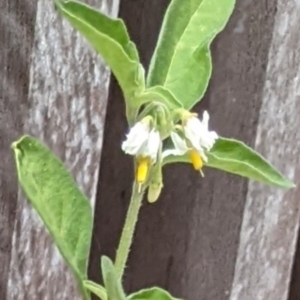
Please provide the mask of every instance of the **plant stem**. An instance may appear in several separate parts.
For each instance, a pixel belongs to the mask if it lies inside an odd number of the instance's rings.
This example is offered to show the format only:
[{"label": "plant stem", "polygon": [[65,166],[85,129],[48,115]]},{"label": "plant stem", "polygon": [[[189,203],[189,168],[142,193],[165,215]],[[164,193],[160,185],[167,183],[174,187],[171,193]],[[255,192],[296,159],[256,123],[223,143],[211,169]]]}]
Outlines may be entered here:
[{"label": "plant stem", "polygon": [[138,216],[141,205],[144,192],[144,189],[140,190],[138,185],[134,184],[133,186],[131,198],[129,206],[126,217],[125,223],[122,232],[119,244],[117,251],[115,265],[117,274],[120,279],[122,279],[126,265],[132,243],[134,233],[136,225],[138,220]]}]

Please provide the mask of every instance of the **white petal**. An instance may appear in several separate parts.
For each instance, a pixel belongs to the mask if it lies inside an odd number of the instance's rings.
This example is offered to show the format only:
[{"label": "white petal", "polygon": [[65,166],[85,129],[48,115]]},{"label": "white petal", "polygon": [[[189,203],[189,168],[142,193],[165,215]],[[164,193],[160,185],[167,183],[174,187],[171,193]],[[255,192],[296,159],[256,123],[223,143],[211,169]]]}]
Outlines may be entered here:
[{"label": "white petal", "polygon": [[169,149],[165,150],[162,154],[163,159],[164,158],[171,155],[178,156],[184,155],[189,149],[184,139],[181,138],[177,133],[173,132],[171,132],[171,138],[174,145],[174,149]]},{"label": "white petal", "polygon": [[209,115],[207,111],[204,111],[203,114],[202,123],[204,127],[208,130]]},{"label": "white petal", "polygon": [[149,134],[148,139],[140,154],[141,155],[145,157],[150,157],[153,163],[155,163],[157,159],[158,152],[160,147],[161,141],[160,135],[158,131],[154,129],[152,129]]},{"label": "white petal", "polygon": [[184,127],[184,133],[187,138],[191,143],[193,147],[199,150],[201,148],[200,145],[200,137],[204,135],[206,130],[199,119],[195,117],[192,117],[188,119],[185,126]]},{"label": "white petal", "polygon": [[199,154],[203,161],[207,162],[208,160],[207,156],[205,154],[203,149],[202,148],[199,152]]},{"label": "white petal", "polygon": [[218,137],[217,133],[214,131],[209,131],[208,126],[209,119],[209,115],[207,111],[204,111],[203,116],[202,124],[206,129],[207,130],[206,134],[202,136],[200,140],[200,144],[208,150],[210,150],[213,146]]},{"label": "white petal", "polygon": [[164,159],[164,158],[172,155],[175,156],[180,156],[184,154],[184,152],[183,154],[180,150],[179,152],[178,149],[168,149],[164,151],[163,151],[162,155],[162,159]]},{"label": "white petal", "polygon": [[213,131],[209,131],[206,135],[207,136],[202,137],[201,141],[200,139],[200,144],[207,150],[209,151],[213,147],[215,143],[218,138],[218,137],[217,133]]},{"label": "white petal", "polygon": [[180,137],[180,135],[174,132],[171,132],[171,138],[176,150],[183,154],[179,154],[181,155],[185,154],[189,149],[187,145],[185,140],[184,139]]},{"label": "white petal", "polygon": [[126,153],[131,155],[135,155],[139,152],[141,148],[143,148],[148,139],[149,135],[149,125],[146,123],[142,122],[138,122],[132,127],[127,135],[127,139],[122,143],[122,150]]},{"label": "white petal", "polygon": [[199,134],[199,130],[205,131],[205,128],[201,121],[196,117],[191,117],[187,120],[186,125],[186,127],[196,135]]}]

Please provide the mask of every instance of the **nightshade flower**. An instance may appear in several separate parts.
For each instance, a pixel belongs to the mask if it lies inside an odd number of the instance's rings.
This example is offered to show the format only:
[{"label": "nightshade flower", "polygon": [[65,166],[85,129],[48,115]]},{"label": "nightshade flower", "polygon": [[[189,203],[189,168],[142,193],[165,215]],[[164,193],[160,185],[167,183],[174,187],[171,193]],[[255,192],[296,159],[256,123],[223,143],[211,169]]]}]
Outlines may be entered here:
[{"label": "nightshade flower", "polygon": [[171,132],[171,138],[174,145],[174,149],[168,149],[163,152],[163,157],[166,157],[170,155],[180,156],[188,153],[190,160],[193,165],[195,170],[201,171],[203,166],[203,162],[207,162],[207,156],[205,155],[205,151],[210,151],[213,146],[218,138],[217,133],[213,131],[209,131],[208,126],[209,116],[207,112],[208,111],[204,111],[202,121],[196,117],[198,116],[192,113],[184,119],[182,123],[182,130],[183,136],[182,136],[175,132]]},{"label": "nightshade flower", "polygon": [[143,119],[135,124],[130,130],[126,137],[126,140],[122,144],[122,150],[127,154],[135,156],[137,160],[137,167],[136,180],[139,184],[143,184],[147,177],[150,166],[156,163],[158,154],[160,148],[161,140],[159,132],[153,127],[151,125],[152,118],[148,116]]}]

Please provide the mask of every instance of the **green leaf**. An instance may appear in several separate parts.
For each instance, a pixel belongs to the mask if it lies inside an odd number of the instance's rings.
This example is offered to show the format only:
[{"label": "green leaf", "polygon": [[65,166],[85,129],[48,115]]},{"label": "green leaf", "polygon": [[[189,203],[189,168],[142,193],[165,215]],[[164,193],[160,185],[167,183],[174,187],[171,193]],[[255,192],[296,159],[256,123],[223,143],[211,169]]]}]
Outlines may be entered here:
[{"label": "green leaf", "polygon": [[107,300],[126,300],[126,296],[125,295],[120,281],[116,273],[115,268],[112,262],[108,257],[104,256],[102,256],[101,261],[101,267],[104,284],[107,292]]},{"label": "green leaf", "polygon": [[140,94],[136,99],[136,101],[138,101],[140,105],[155,101],[164,104],[167,108],[171,109],[174,109],[182,107],[182,105],[171,92],[167,89],[161,86],[156,86],[147,89]]},{"label": "green leaf", "polygon": [[139,62],[139,56],[135,44],[130,39],[123,21],[120,19],[112,19],[87,5],[76,1],[69,1],[53,0],[60,12],[71,24],[75,28],[85,37],[110,67],[122,89],[124,94],[127,106],[127,110],[137,109],[138,104],[134,100],[135,95],[144,90],[145,87],[144,70],[142,66]]},{"label": "green leaf", "polygon": [[107,300],[107,295],[106,291],[104,287],[92,281],[86,280],[83,282],[86,289],[90,291],[97,296],[102,300]]},{"label": "green leaf", "polygon": [[186,109],[193,107],[203,96],[207,88],[211,73],[212,68],[211,61],[211,56],[209,48],[212,41],[219,32],[223,30],[234,8],[235,0],[173,0],[169,6],[165,15],[157,45],[151,60],[149,72],[147,80],[147,86],[160,85],[170,90]]},{"label": "green leaf", "polygon": [[[267,184],[285,188],[291,188],[296,186],[293,183],[280,174],[271,164],[255,151],[243,143],[233,139],[219,138],[211,151],[206,153],[208,158],[208,163],[204,164],[209,167],[214,168],[245,177]],[[183,162],[190,163],[188,156],[175,157],[174,155],[169,157],[165,158],[164,164],[175,162]]]},{"label": "green leaf", "polygon": [[35,138],[28,136],[24,136],[20,139],[12,144],[12,148],[14,152],[19,181],[28,199],[39,215],[52,236],[60,252],[73,272],[80,288],[85,297],[88,298],[87,294],[83,286],[82,280],[86,278],[88,260],[92,230],[92,210],[89,202],[78,188],[75,182],[62,163],[53,153]]},{"label": "green leaf", "polygon": [[139,291],[132,294],[128,297],[128,300],[180,300],[179,298],[175,298],[171,296],[168,292],[160,288],[156,287],[151,287],[153,288],[144,289]]}]

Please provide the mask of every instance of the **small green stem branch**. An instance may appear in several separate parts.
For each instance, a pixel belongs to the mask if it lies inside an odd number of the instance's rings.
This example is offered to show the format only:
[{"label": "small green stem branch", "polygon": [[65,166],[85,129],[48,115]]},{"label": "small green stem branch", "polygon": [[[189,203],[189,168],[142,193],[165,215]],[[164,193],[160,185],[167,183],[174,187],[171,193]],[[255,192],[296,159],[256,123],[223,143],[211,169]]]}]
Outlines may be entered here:
[{"label": "small green stem branch", "polygon": [[126,265],[130,250],[136,225],[137,224],[138,216],[142,201],[144,192],[143,188],[140,190],[137,184],[134,184],[133,187],[132,194],[124,226],[122,232],[119,244],[117,251],[115,265],[117,274],[120,279],[122,279]]}]

